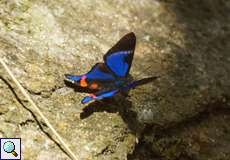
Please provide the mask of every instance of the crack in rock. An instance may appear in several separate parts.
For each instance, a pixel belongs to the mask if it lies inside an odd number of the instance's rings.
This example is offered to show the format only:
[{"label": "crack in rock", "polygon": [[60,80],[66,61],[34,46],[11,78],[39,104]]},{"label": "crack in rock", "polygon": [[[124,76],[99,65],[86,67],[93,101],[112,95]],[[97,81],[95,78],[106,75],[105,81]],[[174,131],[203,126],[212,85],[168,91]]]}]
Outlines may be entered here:
[{"label": "crack in rock", "polygon": [[27,120],[20,123],[18,124],[21,126],[26,126],[32,123],[33,123],[34,125],[35,121],[31,119],[27,119]]}]

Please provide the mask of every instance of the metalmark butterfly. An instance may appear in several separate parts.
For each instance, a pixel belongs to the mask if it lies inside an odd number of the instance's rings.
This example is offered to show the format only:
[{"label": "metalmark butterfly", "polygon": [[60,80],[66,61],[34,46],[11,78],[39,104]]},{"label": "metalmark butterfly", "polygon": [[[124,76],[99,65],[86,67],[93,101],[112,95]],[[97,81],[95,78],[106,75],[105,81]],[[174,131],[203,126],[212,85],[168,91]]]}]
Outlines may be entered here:
[{"label": "metalmark butterfly", "polygon": [[129,75],[129,71],[132,64],[136,41],[136,35],[132,32],[127,34],[123,37],[104,55],[103,60],[104,58],[104,63],[96,63],[88,73],[81,75],[75,75],[65,74],[66,80],[72,83],[77,86],[92,90],[93,93],[88,96],[84,97],[85,98],[81,101],[83,104],[89,102],[93,100],[99,100],[107,97],[111,97],[115,95],[120,92],[124,92],[134,88],[139,85],[143,84],[150,80],[154,79],[157,77],[145,78],[140,80],[134,81],[131,80],[131,76]]}]

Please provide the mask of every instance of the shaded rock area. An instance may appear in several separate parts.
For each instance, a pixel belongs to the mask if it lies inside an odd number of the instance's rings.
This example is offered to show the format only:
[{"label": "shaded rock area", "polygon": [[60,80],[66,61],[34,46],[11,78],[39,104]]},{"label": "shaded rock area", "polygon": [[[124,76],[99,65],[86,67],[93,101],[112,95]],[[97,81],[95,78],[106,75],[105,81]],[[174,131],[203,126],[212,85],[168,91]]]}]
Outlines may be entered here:
[{"label": "shaded rock area", "polygon": [[[149,0],[135,1],[131,0],[87,1],[81,1],[69,0],[65,1],[31,0],[0,0],[0,54],[5,60],[16,77],[64,139],[79,159],[134,160],[178,159],[185,160],[195,159],[226,160],[230,159],[230,127],[229,123],[230,115],[229,109],[230,81],[230,45],[229,41],[230,29],[230,2],[223,0]],[[66,86],[63,80],[64,73],[72,73],[81,74],[86,72],[97,62],[102,61],[103,54],[125,34],[131,31],[135,32],[137,37],[137,44],[131,73],[135,79],[153,76],[161,76],[157,80],[131,91],[126,98],[120,95],[113,98],[93,103],[84,106],[79,102],[87,94],[75,92],[72,88]],[[31,108],[4,70],[0,66],[0,137],[22,137],[22,154],[24,160],[37,159],[53,159],[64,160],[69,158],[45,124]]]}]

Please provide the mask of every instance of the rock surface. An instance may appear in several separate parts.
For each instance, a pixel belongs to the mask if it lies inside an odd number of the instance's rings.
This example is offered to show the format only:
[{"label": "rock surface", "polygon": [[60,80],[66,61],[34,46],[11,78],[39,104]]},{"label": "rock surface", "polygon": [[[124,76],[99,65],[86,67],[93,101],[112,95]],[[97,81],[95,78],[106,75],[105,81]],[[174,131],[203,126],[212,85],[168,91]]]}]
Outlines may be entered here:
[{"label": "rock surface", "polygon": [[[0,54],[5,60],[19,81],[30,94],[42,111],[69,145],[79,159],[104,159],[108,160],[119,159],[149,159],[229,159],[230,153],[229,127],[230,63],[230,45],[229,41],[230,29],[230,3],[224,0],[214,1],[184,0],[172,1],[149,0],[135,1],[130,0],[88,1],[78,1],[70,0],[66,1],[10,0],[1,0],[0,5]],[[63,77],[64,73],[74,73],[79,74],[87,72],[93,64],[102,60],[103,54],[125,34],[131,31],[135,32],[137,37],[137,44],[131,73],[137,80],[144,77],[160,75],[160,78],[153,82],[139,87],[129,93],[130,97],[125,98],[120,96],[100,102],[94,102],[86,106],[81,105],[80,101],[86,94],[76,92],[64,84]],[[27,101],[21,94],[4,70],[0,66],[0,137],[22,137],[23,159],[70,159],[61,147],[57,145],[56,139],[41,119],[33,113]],[[140,143],[136,144],[138,138]]]}]

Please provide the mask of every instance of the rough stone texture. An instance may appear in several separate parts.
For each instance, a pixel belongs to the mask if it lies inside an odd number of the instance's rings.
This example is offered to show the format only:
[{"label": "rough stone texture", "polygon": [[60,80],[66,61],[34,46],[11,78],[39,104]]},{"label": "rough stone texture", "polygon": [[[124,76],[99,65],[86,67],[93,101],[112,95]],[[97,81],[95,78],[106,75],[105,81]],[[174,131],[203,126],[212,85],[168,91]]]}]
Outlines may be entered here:
[{"label": "rough stone texture", "polygon": [[203,112],[188,120],[184,122],[178,124],[174,126],[169,127],[162,130],[158,129],[153,129],[151,134],[146,134],[145,140],[151,142],[154,153],[160,157],[164,157],[164,159],[222,159],[230,159],[229,144],[229,133],[230,129],[228,123],[230,117],[229,114],[229,108],[225,108],[217,104],[213,104],[216,106],[208,106],[217,108]]},{"label": "rough stone texture", "polygon": [[[138,97],[139,90],[132,91],[132,97],[141,101],[146,101],[142,104],[138,103],[133,106],[132,110],[137,113],[138,120],[147,124],[143,132],[142,142],[136,148],[136,152],[131,156],[131,159],[143,159],[144,155],[149,159],[195,159],[201,160],[206,159],[229,159],[230,152],[229,145],[229,132],[230,126],[228,125],[229,113],[229,97],[230,85],[229,81],[230,75],[230,49],[229,36],[230,22],[229,15],[230,7],[229,2],[225,1],[196,1],[159,1],[165,10],[164,18],[159,18],[160,22],[171,29],[171,32],[165,40],[160,42],[161,46],[159,47],[161,51],[170,50],[165,63],[171,62],[166,76],[156,83],[153,89],[147,88],[144,92],[148,90],[155,93],[148,96]],[[147,149],[152,148],[151,152]],[[173,21],[171,25],[169,21]]]},{"label": "rough stone texture", "polygon": [[[54,1],[42,0],[0,0],[0,53],[21,83],[27,90],[40,108],[69,145],[79,159],[120,159],[177,159],[229,159],[230,152],[229,121],[230,65],[230,45],[229,41],[230,29],[230,2],[222,0],[179,0],[175,1],[167,0],[144,0],[140,1],[126,0],[93,1],[59,0]],[[141,86],[134,90],[130,91],[130,97],[125,98],[120,96],[100,102],[95,102],[85,106],[81,105],[80,101],[85,95],[65,86],[62,74],[74,72],[78,74],[87,72],[93,64],[102,60],[103,55],[122,35],[133,30],[137,36],[137,45],[131,73],[136,79],[157,75],[162,76],[154,82]],[[55,138],[39,117],[33,114],[26,100],[12,82],[4,70],[0,67],[0,137],[22,137],[24,159],[68,159],[68,157],[56,143]],[[132,153],[138,137],[139,141],[133,154]]]}]

